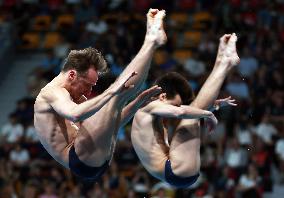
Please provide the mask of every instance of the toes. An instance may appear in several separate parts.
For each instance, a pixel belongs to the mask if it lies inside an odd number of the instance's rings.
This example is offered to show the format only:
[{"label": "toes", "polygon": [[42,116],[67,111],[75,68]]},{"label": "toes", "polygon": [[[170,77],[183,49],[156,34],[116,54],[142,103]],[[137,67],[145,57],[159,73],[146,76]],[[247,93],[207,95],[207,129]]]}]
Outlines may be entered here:
[{"label": "toes", "polygon": [[147,17],[153,17],[160,11],[158,9],[154,9],[150,8],[147,14]]},{"label": "toes", "polygon": [[160,18],[163,19],[166,15],[166,14],[165,10],[162,10],[158,12],[156,16],[158,17],[156,18]]},{"label": "toes", "polygon": [[223,35],[220,39],[220,41],[227,41],[231,36],[231,34],[227,34]]}]

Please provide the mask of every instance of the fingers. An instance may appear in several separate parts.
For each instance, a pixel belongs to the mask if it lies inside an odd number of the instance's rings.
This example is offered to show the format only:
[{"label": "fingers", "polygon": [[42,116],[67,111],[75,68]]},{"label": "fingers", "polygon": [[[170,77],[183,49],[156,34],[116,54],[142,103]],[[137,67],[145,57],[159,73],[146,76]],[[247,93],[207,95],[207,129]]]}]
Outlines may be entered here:
[{"label": "fingers", "polygon": [[206,125],[207,128],[209,132],[212,132],[216,129],[218,121],[214,115],[212,117],[208,118],[205,119]]},{"label": "fingers", "polygon": [[129,90],[127,89],[131,89],[135,87],[132,83],[131,85],[124,85],[124,89]]},{"label": "fingers", "polygon": [[152,97],[160,93],[161,93],[162,89],[162,88],[157,85],[153,86],[150,88],[144,91],[143,93],[145,96]]},{"label": "fingers", "polygon": [[127,79],[124,80],[124,84],[130,80],[130,79],[138,74],[137,72],[132,72],[131,75],[128,76]]},{"label": "fingers", "polygon": [[132,78],[138,74],[137,72],[132,72],[129,76],[125,77],[127,79],[121,79],[120,83],[121,82],[122,83],[118,86],[121,87],[118,89],[122,89],[120,88],[125,89],[130,89],[134,87],[134,85],[133,84],[127,85],[127,82]]},{"label": "fingers", "polygon": [[233,106],[237,106],[238,105],[234,102],[237,101],[235,99],[231,99],[231,96],[227,97],[225,100],[229,105]]}]

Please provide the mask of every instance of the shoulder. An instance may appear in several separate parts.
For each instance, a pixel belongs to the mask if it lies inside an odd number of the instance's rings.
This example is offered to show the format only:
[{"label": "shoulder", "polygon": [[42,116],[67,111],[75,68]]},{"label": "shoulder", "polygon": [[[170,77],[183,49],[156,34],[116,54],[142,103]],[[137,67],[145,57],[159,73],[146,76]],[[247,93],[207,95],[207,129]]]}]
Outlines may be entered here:
[{"label": "shoulder", "polygon": [[152,112],[150,111],[157,107],[163,106],[165,104],[159,100],[155,100],[151,102],[144,107],[140,109],[140,112],[146,112],[144,113],[150,112]]},{"label": "shoulder", "polygon": [[40,98],[41,98],[47,101],[47,102],[51,102],[59,98],[70,98],[70,94],[69,93],[65,88],[56,86],[45,86],[40,92],[37,99]]}]

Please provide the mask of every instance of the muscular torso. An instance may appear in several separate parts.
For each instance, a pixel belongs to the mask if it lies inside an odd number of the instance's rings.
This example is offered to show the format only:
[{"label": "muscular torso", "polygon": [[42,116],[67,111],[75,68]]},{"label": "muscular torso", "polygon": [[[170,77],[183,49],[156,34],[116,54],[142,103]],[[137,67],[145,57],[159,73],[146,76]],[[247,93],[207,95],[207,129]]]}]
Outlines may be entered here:
[{"label": "muscular torso", "polygon": [[44,147],[52,157],[64,166],[68,168],[68,153],[70,147],[73,143],[77,133],[76,127],[72,126],[70,121],[63,118],[56,113],[44,98],[43,95],[50,91],[50,89],[53,89],[53,85],[51,83],[44,87],[41,91],[37,97],[35,102],[34,109],[34,125],[38,134],[40,141]]},{"label": "muscular torso", "polygon": [[185,130],[194,134],[199,133],[199,124],[198,120],[194,119],[184,119],[179,122],[177,122],[178,124],[172,127],[166,126],[167,124],[164,119],[158,116],[154,116],[146,112],[141,108],[135,115],[132,125],[131,138],[133,146],[141,162],[146,169],[150,173],[158,179],[165,180],[163,175],[164,171],[165,161],[169,159],[170,139],[169,141],[169,146],[166,141],[166,137],[170,137],[168,138],[171,139],[169,131],[170,127],[172,131]]},{"label": "muscular torso", "polygon": [[160,178],[164,168],[164,163],[167,158],[165,154],[167,150],[163,137],[164,132],[164,128],[161,120],[155,120],[155,125],[159,131],[155,131],[153,127],[153,122],[155,117],[143,111],[143,109],[137,112],[133,120],[132,127],[131,136],[132,144],[140,160],[143,165],[150,173],[156,177]]}]

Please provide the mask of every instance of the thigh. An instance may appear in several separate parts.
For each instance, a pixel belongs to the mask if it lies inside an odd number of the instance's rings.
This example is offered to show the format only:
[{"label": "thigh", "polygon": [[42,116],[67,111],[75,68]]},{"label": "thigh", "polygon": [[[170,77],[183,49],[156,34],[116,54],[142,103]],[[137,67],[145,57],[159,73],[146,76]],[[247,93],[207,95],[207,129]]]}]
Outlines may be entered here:
[{"label": "thigh", "polygon": [[168,158],[169,148],[165,143],[163,138],[161,134],[152,130],[148,130],[148,132],[146,129],[142,131],[132,131],[131,134],[131,140],[134,148],[140,160],[140,161],[145,168],[150,174],[159,179],[163,179],[163,175],[164,171],[165,163]]},{"label": "thigh", "polygon": [[109,102],[100,110],[92,116],[85,120],[80,124],[80,128],[74,143],[75,150],[80,160],[90,166],[98,166],[102,164],[107,160],[110,160],[114,148],[115,142],[120,120],[121,109],[116,100],[116,97]]},{"label": "thigh", "polygon": [[173,172],[178,175],[185,176],[191,176],[195,174],[199,171],[200,165],[200,129],[198,120],[193,120],[185,119],[184,121],[183,119],[175,132],[170,145],[169,157],[171,161]]}]

